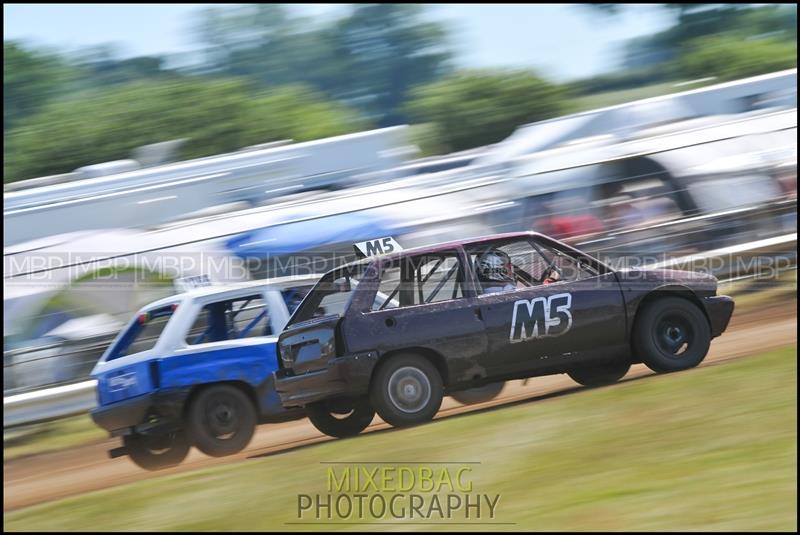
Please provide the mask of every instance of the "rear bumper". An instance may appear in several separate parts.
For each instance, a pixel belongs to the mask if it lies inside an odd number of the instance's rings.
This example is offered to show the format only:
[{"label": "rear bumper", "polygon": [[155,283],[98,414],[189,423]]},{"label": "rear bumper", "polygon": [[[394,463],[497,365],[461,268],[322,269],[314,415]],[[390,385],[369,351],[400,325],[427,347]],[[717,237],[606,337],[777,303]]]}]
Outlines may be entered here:
[{"label": "rear bumper", "polygon": [[355,397],[363,395],[368,392],[370,378],[377,360],[377,353],[373,352],[339,357],[330,360],[326,368],[296,375],[289,369],[280,369],[274,373],[275,387],[283,406],[287,408],[304,406],[308,404],[326,399],[338,397]]},{"label": "rear bumper", "polygon": [[716,337],[722,334],[727,327],[734,309],[734,300],[728,296],[715,296],[703,298],[704,304],[710,321],[712,337]]},{"label": "rear bumper", "polygon": [[180,422],[184,404],[188,396],[189,388],[157,392],[132,398],[96,408],[90,412],[92,418],[97,425],[115,435],[122,435],[134,432],[147,432],[161,427],[172,426]]}]

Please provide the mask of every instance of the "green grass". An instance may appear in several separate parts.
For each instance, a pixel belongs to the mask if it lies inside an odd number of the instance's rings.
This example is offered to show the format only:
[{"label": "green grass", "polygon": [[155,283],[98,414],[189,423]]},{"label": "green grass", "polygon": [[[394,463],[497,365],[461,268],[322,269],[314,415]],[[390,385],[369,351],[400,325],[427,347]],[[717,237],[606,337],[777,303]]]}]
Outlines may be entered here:
[{"label": "green grass", "polygon": [[53,451],[69,448],[88,443],[100,441],[108,436],[106,432],[94,424],[89,415],[86,414],[52,421],[4,430],[4,441],[3,456],[5,461],[24,456]]},{"label": "green grass", "polygon": [[[217,530],[376,529],[374,525],[295,526],[298,494],[326,493],[326,462],[383,462],[390,466],[402,461],[473,462],[473,493],[500,494],[495,521],[513,524],[492,526],[475,523],[474,528],[538,530],[797,530],[797,419],[796,347],[668,376],[653,376],[608,387],[449,418],[416,428],[373,433],[234,464],[161,477],[5,514],[6,530]],[[386,529],[472,529],[468,526],[387,525]]]}]

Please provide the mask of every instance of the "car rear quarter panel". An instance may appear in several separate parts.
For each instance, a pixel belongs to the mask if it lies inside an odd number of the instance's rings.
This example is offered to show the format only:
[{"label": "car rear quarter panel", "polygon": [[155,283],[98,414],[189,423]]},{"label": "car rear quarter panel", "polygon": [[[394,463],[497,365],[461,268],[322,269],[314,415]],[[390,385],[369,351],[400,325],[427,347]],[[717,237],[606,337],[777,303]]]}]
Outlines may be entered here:
[{"label": "car rear quarter panel", "polygon": [[192,387],[224,382],[236,382],[248,385],[256,397],[262,413],[272,413],[281,406],[274,388],[269,388],[272,374],[277,368],[277,358],[274,341],[268,342],[211,349],[171,356],[158,361],[160,388],[165,389]]}]

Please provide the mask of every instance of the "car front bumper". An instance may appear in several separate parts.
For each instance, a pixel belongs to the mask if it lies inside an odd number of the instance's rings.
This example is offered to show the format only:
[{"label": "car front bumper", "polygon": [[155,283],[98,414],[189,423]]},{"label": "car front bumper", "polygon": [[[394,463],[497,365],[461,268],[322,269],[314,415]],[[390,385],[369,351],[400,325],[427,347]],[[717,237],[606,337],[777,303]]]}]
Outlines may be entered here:
[{"label": "car front bumper", "polygon": [[722,334],[727,327],[734,309],[734,301],[730,296],[719,296],[705,297],[703,301],[710,321],[712,337],[716,337]]},{"label": "car front bumper", "polygon": [[97,425],[106,430],[113,436],[123,435],[136,432],[143,433],[157,429],[177,425],[180,421],[184,405],[190,390],[181,388],[147,394],[124,400],[111,404],[97,407],[90,412],[92,418]]},{"label": "car front bumper", "polygon": [[311,403],[337,397],[355,397],[363,395],[368,392],[370,378],[377,360],[377,353],[373,352],[337,357],[330,360],[325,368],[296,375],[289,369],[281,369],[274,372],[275,387],[284,408],[301,407]]}]

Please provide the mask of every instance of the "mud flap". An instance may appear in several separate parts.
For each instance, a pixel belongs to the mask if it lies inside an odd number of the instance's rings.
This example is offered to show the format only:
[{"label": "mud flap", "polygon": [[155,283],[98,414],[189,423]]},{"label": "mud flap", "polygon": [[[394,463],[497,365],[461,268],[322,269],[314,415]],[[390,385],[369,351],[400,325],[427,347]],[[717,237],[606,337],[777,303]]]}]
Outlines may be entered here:
[{"label": "mud flap", "polygon": [[112,459],[120,457],[127,456],[128,454],[127,448],[123,446],[119,446],[121,447],[114,448],[108,451],[109,457]]}]

